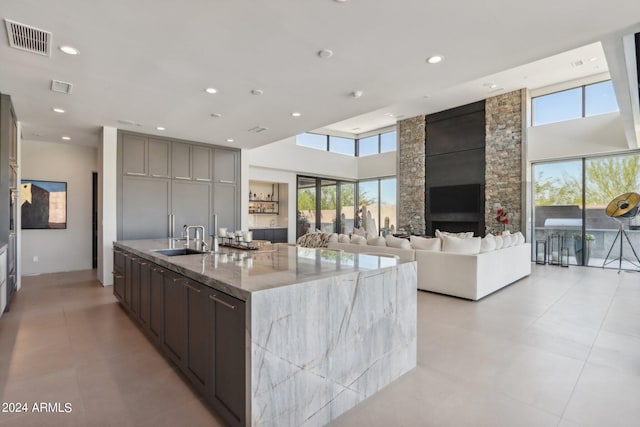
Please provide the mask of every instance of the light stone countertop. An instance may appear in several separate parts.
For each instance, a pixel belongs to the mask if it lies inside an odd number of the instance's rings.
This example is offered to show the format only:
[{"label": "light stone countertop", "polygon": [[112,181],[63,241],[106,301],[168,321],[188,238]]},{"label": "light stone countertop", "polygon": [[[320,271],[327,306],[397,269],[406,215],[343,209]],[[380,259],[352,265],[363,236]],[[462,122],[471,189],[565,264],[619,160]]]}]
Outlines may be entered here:
[{"label": "light stone countertop", "polygon": [[392,267],[403,262],[392,258],[372,255],[347,253],[325,249],[317,249],[275,244],[273,251],[250,251],[221,247],[219,253],[196,254],[170,257],[153,251],[158,249],[181,248],[185,246],[184,242],[173,239],[150,239],[113,242],[114,248],[119,248],[211,287],[243,300],[248,300],[252,293],[280,287],[313,281],[355,272],[369,272]]}]

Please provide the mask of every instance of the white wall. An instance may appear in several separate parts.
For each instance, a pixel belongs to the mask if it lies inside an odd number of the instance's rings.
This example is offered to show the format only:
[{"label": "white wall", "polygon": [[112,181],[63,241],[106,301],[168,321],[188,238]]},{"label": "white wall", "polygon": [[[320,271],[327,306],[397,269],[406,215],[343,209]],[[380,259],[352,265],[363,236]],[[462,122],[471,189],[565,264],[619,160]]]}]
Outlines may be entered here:
[{"label": "white wall", "polygon": [[397,151],[394,151],[370,156],[358,157],[358,180],[381,177],[394,176],[397,174]]},{"label": "white wall", "polygon": [[112,244],[117,238],[117,217],[116,213],[117,185],[117,129],[112,127],[103,127],[101,140],[98,149],[98,166],[99,170],[98,189],[99,194],[98,203],[98,279],[104,286],[113,285],[113,278],[112,274],[113,268]]},{"label": "white wall", "polygon": [[[23,140],[21,146],[21,179],[67,182],[67,228],[59,230],[21,230],[21,263],[23,275],[92,269],[92,172],[97,171],[97,152],[96,148],[67,144]],[[34,257],[38,257],[38,261],[34,263]]]},{"label": "white wall", "polygon": [[531,162],[554,159],[618,152],[628,150],[628,145],[625,135],[622,121],[619,113],[610,113],[601,115],[538,126],[529,127],[527,133],[528,159]]}]

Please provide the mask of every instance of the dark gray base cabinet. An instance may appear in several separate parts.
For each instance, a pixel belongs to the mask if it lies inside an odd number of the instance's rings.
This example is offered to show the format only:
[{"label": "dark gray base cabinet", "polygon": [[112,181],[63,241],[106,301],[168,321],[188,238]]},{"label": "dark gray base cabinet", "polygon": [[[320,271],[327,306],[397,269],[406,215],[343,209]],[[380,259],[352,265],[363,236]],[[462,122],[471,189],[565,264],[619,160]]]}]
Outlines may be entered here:
[{"label": "dark gray base cabinet", "polygon": [[288,243],[288,230],[285,228],[258,228],[256,229],[252,229],[253,237],[254,240],[267,240],[273,243]]},{"label": "dark gray base cabinet", "polygon": [[223,293],[122,250],[114,250],[114,294],[129,314],[166,357],[175,363],[221,417],[231,426],[245,426],[247,422],[246,415],[246,393],[247,387],[246,360],[246,315],[245,302]]}]

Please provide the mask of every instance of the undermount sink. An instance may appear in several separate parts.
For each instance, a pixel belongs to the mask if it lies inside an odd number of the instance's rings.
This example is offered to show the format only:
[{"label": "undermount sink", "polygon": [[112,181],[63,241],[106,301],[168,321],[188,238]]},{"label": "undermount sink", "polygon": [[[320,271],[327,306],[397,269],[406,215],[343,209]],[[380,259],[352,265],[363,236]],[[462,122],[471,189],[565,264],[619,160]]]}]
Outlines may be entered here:
[{"label": "undermount sink", "polygon": [[177,248],[173,249],[163,249],[153,250],[153,252],[159,253],[159,254],[171,257],[174,256],[188,255],[197,254],[204,254],[205,252],[200,251],[188,248]]}]

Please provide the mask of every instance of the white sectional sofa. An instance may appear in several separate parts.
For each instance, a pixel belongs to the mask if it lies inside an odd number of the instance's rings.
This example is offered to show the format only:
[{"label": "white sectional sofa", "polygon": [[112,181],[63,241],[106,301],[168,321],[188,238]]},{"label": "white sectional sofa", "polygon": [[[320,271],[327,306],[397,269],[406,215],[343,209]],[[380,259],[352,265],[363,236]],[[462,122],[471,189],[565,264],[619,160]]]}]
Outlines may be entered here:
[{"label": "white sectional sofa", "polygon": [[340,249],[346,252],[363,253],[376,253],[396,255],[403,260],[417,262],[418,288],[424,290],[474,300],[478,300],[524,277],[528,276],[531,272],[531,245],[527,243],[471,255],[447,252],[430,251],[417,249],[403,249],[385,246],[378,246],[347,243],[329,242],[327,247],[331,249]]}]

